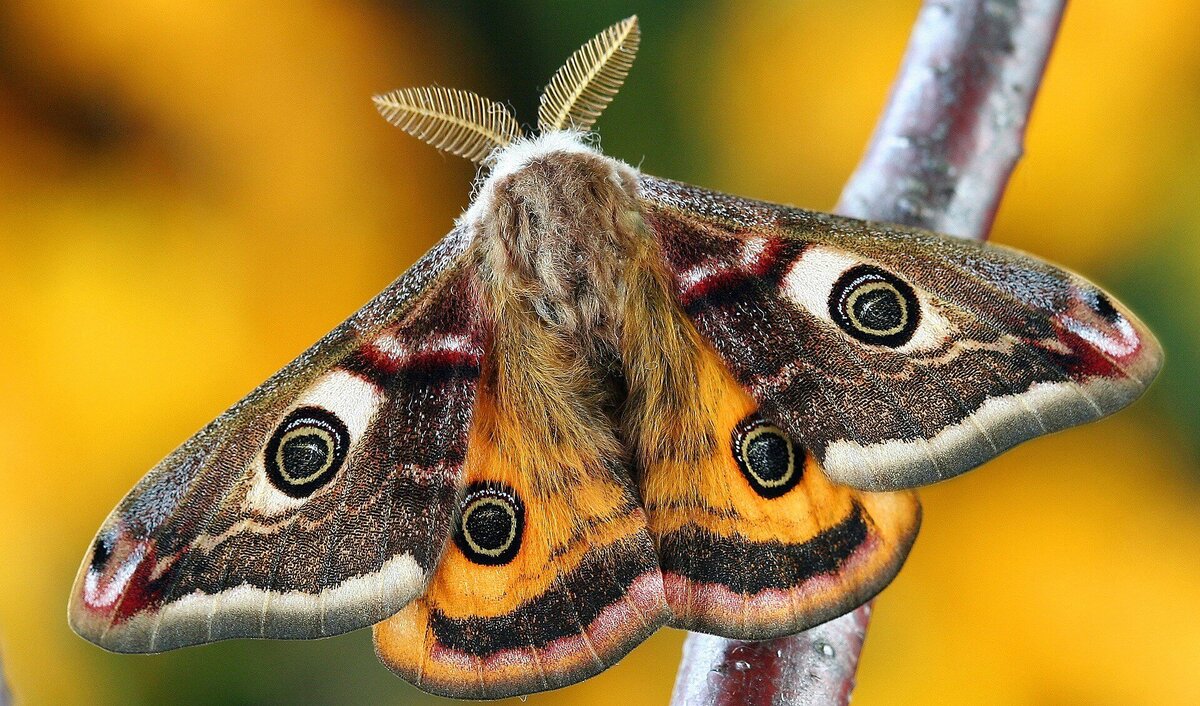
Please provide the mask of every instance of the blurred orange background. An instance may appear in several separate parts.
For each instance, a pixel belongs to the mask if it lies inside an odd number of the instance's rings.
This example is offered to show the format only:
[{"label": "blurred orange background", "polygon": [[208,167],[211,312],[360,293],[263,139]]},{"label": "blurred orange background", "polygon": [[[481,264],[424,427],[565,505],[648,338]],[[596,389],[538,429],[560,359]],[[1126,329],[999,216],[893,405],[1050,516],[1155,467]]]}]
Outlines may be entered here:
[{"label": "blurred orange background", "polygon": [[[21,703],[436,703],[375,664],[368,631],[317,642],[238,641],[143,657],[108,655],[68,630],[64,606],[77,563],[106,513],[156,460],[379,291],[447,230],[468,199],[473,167],[420,144],[379,120],[368,97],[396,87],[439,83],[510,101],[524,121],[533,121],[538,90],[568,53],[601,28],[635,11],[642,19],[643,47],[628,84],[598,125],[606,152],[653,173],[740,194],[827,210],[859,158],[896,70],[919,3],[890,0],[779,2],[418,2],[291,0],[216,2],[42,0],[0,3],[0,501],[0,653],[10,686]],[[1026,152],[999,215],[993,238],[1060,262],[1101,282],[1141,313],[1167,347],[1168,366],[1147,399],[1109,420],[1026,444],[972,474],[923,491],[926,523],[907,566],[879,600],[859,672],[855,704],[1192,704],[1200,702],[1200,310],[1194,290],[1200,269],[1200,4],[1186,0],[1091,0],[1071,5],[1032,120]],[[576,687],[528,698],[534,704],[666,704],[683,634],[664,629],[613,669]]]}]

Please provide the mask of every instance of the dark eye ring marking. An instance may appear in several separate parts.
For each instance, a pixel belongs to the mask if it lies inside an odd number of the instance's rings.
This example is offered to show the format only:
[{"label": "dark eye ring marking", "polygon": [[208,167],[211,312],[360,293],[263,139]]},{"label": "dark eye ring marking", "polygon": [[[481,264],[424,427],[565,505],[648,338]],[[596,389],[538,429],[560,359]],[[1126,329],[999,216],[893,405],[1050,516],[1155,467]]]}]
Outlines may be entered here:
[{"label": "dark eye ring marking", "polygon": [[487,565],[500,565],[508,563],[516,556],[521,544],[524,522],[524,510],[523,505],[516,493],[506,485],[494,482],[481,482],[469,486],[460,504],[460,514],[454,537],[455,544],[471,562]]},{"label": "dark eye ring marking", "polygon": [[108,562],[112,555],[111,541],[98,536],[95,540],[93,547],[93,553],[89,568],[92,572],[99,573],[103,572]]},{"label": "dark eye ring marking", "polygon": [[1109,324],[1115,324],[1123,318],[1111,301],[1103,292],[1097,290],[1091,293],[1091,300],[1089,303],[1094,312]]},{"label": "dark eye ring marking", "polygon": [[871,265],[858,265],[845,271],[832,287],[829,302],[829,315],[846,333],[858,340],[871,344],[898,347],[910,341],[920,321],[920,304],[912,287],[891,273]]},{"label": "dark eye ring marking", "polygon": [[756,412],[744,418],[734,429],[732,436],[732,454],[743,475],[757,494],[768,499],[780,497],[792,489],[802,479],[805,457],[804,448],[794,444],[784,431],[777,426],[766,421]]},{"label": "dark eye ring marking", "polygon": [[267,477],[278,490],[294,498],[306,498],[331,480],[344,462],[349,446],[349,434],[345,425],[335,414],[318,407],[302,407],[289,414],[277,428],[268,442],[264,454]]}]

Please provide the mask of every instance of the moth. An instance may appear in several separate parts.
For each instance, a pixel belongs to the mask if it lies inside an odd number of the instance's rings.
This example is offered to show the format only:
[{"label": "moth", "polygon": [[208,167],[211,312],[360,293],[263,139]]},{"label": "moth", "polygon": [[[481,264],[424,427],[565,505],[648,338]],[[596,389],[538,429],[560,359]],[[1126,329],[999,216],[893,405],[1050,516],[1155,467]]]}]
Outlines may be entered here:
[{"label": "moth", "polygon": [[586,133],[623,83],[640,41],[636,18],[628,18],[589,40],[554,76],[541,99],[537,136],[526,137],[506,107],[470,93],[443,88],[405,89],[374,99],[384,118],[431,144],[482,164],[475,198],[447,236],[374,300],[157,464],[113,511],[92,543],[77,576],[68,611],[76,633],[117,652],[155,652],[233,637],[320,638],[372,625],[377,654],[395,672],[425,691],[454,697],[495,698],[561,687],[602,671],[663,625],[752,640],[790,635],[854,609],[880,591],[899,570],[919,530],[920,508],[912,488],[955,476],[1032,437],[1102,417],[1132,402],[1162,365],[1154,337],[1122,304],[1077,275],[1002,247],[739,198],[650,176],[599,152]]}]

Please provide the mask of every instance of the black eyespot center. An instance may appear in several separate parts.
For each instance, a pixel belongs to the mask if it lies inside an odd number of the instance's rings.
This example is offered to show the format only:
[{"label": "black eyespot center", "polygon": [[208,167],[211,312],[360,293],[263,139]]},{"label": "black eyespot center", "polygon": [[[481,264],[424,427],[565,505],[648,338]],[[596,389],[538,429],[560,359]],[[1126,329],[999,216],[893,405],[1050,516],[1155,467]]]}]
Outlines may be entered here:
[{"label": "black eyespot center", "polygon": [[773,431],[764,431],[753,438],[748,438],[744,445],[744,454],[748,465],[759,479],[766,484],[780,483],[786,480],[794,460],[789,441],[782,435]]},{"label": "black eyespot center", "polygon": [[849,269],[841,275],[832,288],[829,301],[829,315],[847,334],[860,341],[874,345],[897,347],[907,343],[912,337],[920,321],[920,303],[912,286],[889,272],[872,265],[858,265]]},{"label": "black eyespot center", "polygon": [[468,487],[460,504],[460,513],[454,536],[455,543],[465,556],[472,562],[485,565],[501,565],[510,562],[518,553],[523,533],[524,519],[523,505],[516,493],[506,485],[495,482],[480,482]]},{"label": "black eyespot center", "polygon": [[1097,290],[1093,294],[1091,304],[1093,311],[1109,324],[1115,324],[1122,319],[1121,313],[1117,310],[1110,299],[1102,292]]},{"label": "black eyespot center", "polygon": [[861,328],[875,332],[884,333],[894,332],[902,329],[907,318],[906,303],[893,286],[885,283],[873,283],[862,287],[851,296],[850,312]]},{"label": "black eyespot center", "polygon": [[304,428],[303,432],[291,435],[282,442],[279,453],[281,458],[280,471],[293,483],[303,482],[320,474],[327,468],[333,456],[334,442],[328,435],[309,428]]},{"label": "black eyespot center", "polygon": [[294,498],[307,497],[332,480],[343,463],[349,447],[349,433],[344,423],[333,413],[318,407],[302,407],[291,412],[276,429],[268,443],[264,453],[267,476],[277,489]]},{"label": "black eyespot center", "polygon": [[490,552],[501,552],[512,541],[516,527],[512,519],[512,508],[496,499],[487,499],[476,504],[468,515],[464,516],[464,532],[476,546]]},{"label": "black eyespot center", "polygon": [[93,546],[92,558],[89,566],[90,570],[96,573],[102,573],[107,565],[112,554],[112,550],[108,543],[103,540],[103,538],[97,537]]},{"label": "black eyespot center", "polygon": [[764,420],[758,413],[753,413],[740,422],[735,428],[732,435],[732,451],[735,460],[744,477],[757,494],[767,499],[780,497],[792,489],[802,479],[805,456],[803,447],[796,445],[781,428]]}]

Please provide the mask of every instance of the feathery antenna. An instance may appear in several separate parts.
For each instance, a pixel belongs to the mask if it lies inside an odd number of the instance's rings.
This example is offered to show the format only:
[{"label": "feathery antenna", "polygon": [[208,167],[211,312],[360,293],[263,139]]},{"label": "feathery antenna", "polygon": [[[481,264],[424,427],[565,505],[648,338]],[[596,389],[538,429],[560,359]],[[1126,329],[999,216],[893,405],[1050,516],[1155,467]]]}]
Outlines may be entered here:
[{"label": "feathery antenna", "polygon": [[[378,110],[387,121],[438,149],[481,163],[496,149],[505,147],[523,136],[519,123],[505,106],[467,91],[438,87],[403,89],[375,96],[373,100]],[[565,129],[589,130],[615,95],[632,66],[641,39],[636,16],[632,16],[599,33],[574,53],[552,78],[541,97],[538,116],[542,134]]]},{"label": "feathery antenna", "polygon": [[640,41],[640,34],[636,16],[632,16],[603,31],[575,52],[555,74],[542,95],[539,110],[539,127],[542,133],[570,128],[582,130],[589,129],[618,91],[631,67]]},{"label": "feathery antenna", "polygon": [[402,89],[374,97],[373,101],[383,117],[394,125],[439,149],[481,163],[494,149],[504,147],[523,135],[515,118],[505,106],[467,91],[439,87]]}]

